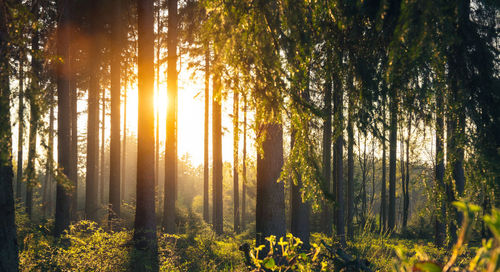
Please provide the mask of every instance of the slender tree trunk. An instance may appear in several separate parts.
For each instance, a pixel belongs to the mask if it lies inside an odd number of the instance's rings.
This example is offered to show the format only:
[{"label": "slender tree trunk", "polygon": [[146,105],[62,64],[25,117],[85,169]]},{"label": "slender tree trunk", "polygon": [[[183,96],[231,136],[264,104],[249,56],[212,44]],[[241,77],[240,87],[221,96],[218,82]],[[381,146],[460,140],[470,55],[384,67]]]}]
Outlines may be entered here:
[{"label": "slender tree trunk", "polygon": [[247,147],[246,149],[247,141],[247,97],[246,92],[243,97],[244,104],[243,115],[243,145],[242,172],[243,181],[242,188],[242,205],[241,222],[243,231],[246,227],[246,202],[247,180],[247,170],[246,165]]},{"label": "slender tree trunk", "polygon": [[234,136],[233,141],[233,207],[234,227],[234,231],[239,234],[240,228],[239,200],[239,165],[238,161],[239,149],[238,147],[239,143],[239,93],[235,89],[234,93],[233,110],[233,132]]},{"label": "slender tree trunk", "polygon": [[371,154],[372,162],[372,187],[370,201],[370,210],[373,210],[374,207],[373,206],[375,194],[375,138],[373,133],[372,136],[372,156]]},{"label": "slender tree trunk", "polygon": [[120,196],[120,128],[120,118],[121,78],[121,45],[122,41],[121,24],[121,1],[117,0],[113,0],[112,20],[112,44],[111,48],[112,52],[111,69],[111,125],[110,158],[109,200],[110,207],[109,212],[109,219],[111,220],[115,216],[120,216],[121,201]]},{"label": "slender tree trunk", "polygon": [[[75,221],[77,219],[78,201],[78,127],[77,123],[78,119],[77,99],[76,78],[76,74],[72,73],[70,81],[70,96],[71,136],[71,150],[70,175],[69,177],[73,184],[74,185],[72,197],[72,207],[71,209],[72,217]],[[74,61],[70,62],[74,64]],[[75,58],[70,58],[73,60]]]},{"label": "slender tree trunk", "polygon": [[[349,98],[348,105],[348,114],[347,135],[348,133],[347,161],[348,165],[347,170],[348,171],[347,176],[348,180],[347,181],[347,237],[351,240],[353,240],[354,236],[353,220],[354,214],[354,157],[353,150],[354,142],[353,123],[354,105],[354,101],[353,86],[350,86]],[[352,78],[348,81],[352,84]]]},{"label": "slender tree trunk", "polygon": [[436,191],[441,193],[438,197],[437,208],[440,209],[436,211],[435,234],[435,243],[437,247],[442,247],[444,244],[446,233],[446,226],[445,222],[446,216],[446,204],[444,200],[445,187],[444,178],[445,171],[444,158],[444,130],[445,132],[444,122],[443,97],[440,95],[436,95],[436,137],[435,141],[436,149],[435,162],[436,160],[435,177],[435,181]]},{"label": "slender tree trunk", "polygon": [[406,229],[409,216],[409,188],[410,170],[409,168],[410,164],[409,159],[410,161],[410,141],[412,124],[411,123],[412,119],[412,115],[410,111],[409,116],[408,125],[407,130],[408,128],[406,143],[406,159],[405,164],[406,162],[405,169],[405,193],[404,197],[403,214],[403,229]]},{"label": "slender tree trunk", "polygon": [[136,209],[133,241],[134,239],[135,258],[132,262],[132,271],[158,271],[158,263],[157,248],[154,181],[154,109],[152,106],[154,103],[154,29],[153,0],[137,0],[138,16],[138,115],[138,140],[136,202]]},{"label": "slender tree trunk", "polygon": [[[85,214],[87,219],[97,221],[98,219],[98,167],[99,132],[98,128],[99,120],[99,63],[99,36],[100,30],[98,21],[96,19],[91,21],[90,31],[92,32],[94,37],[91,43],[89,51],[89,74],[88,107],[87,145],[86,178],[85,207]],[[91,4],[93,8],[99,15],[99,1],[93,0]]]},{"label": "slender tree trunk", "polygon": [[[366,190],[367,168],[367,154],[366,150],[367,142],[367,134],[363,132],[363,152],[361,152],[361,144],[358,145],[358,154],[360,167],[361,171],[362,179],[360,191],[361,201],[361,207],[360,224],[363,229],[366,223],[367,211],[367,194]],[[358,142],[361,143],[360,134],[361,136],[361,131],[358,131]]]},{"label": "slender tree trunk", "polygon": [[256,218],[256,241],[257,245],[267,244],[265,237],[272,235],[279,237],[283,237],[286,232],[284,190],[284,186],[283,182],[278,182],[281,172],[283,164],[283,134],[282,125],[277,123],[261,123],[259,131],[265,135],[262,145],[262,151],[259,150],[257,156],[257,173]]},{"label": "slender tree trunk", "polygon": [[[331,177],[332,171],[331,167],[332,145],[332,87],[331,76],[327,74],[327,77],[324,88],[324,110],[322,152],[322,162],[323,166],[322,171],[323,181],[324,190],[331,194],[332,188],[332,181]],[[326,235],[331,235],[332,230],[331,209],[331,201],[325,200],[323,205],[321,223],[323,230]]]},{"label": "slender tree trunk", "polygon": [[389,198],[388,221],[388,229],[393,232],[395,228],[396,206],[396,198],[395,192],[396,186],[396,163],[397,141],[397,118],[398,104],[397,93],[393,86],[390,93],[391,100],[390,105],[390,124],[389,131],[390,129],[389,142]]},{"label": "slender tree trunk", "polygon": [[[159,166],[160,158],[160,140],[159,136],[160,128],[160,107],[159,103],[156,103],[156,123],[155,130],[156,134],[155,138],[156,142],[155,143],[155,204],[158,200],[158,209],[160,209],[161,205],[160,206],[161,200],[159,189],[159,174],[160,170]],[[160,60],[161,38],[161,33],[162,27],[160,17],[161,0],[158,0],[158,4],[156,17],[157,23],[157,33],[156,37],[157,41],[156,52],[156,65],[155,69],[156,75],[156,99],[159,99],[160,95]]]},{"label": "slender tree trunk", "polygon": [[18,145],[17,164],[16,187],[16,199],[21,200],[22,198],[22,193],[23,171],[23,153],[24,131],[24,107],[25,109],[24,102],[24,72],[23,57],[21,55],[19,65],[19,101],[18,122],[19,126],[18,135]]},{"label": "slender tree trunk", "polygon": [[103,87],[102,92],[102,99],[101,122],[101,140],[100,145],[101,143],[100,152],[100,161],[99,190],[100,205],[105,205],[105,179],[105,144],[106,140],[105,136],[106,118],[106,91]]},{"label": "slender tree trunk", "polygon": [[203,217],[205,222],[209,223],[209,147],[209,105],[210,95],[209,91],[210,77],[210,53],[207,45],[205,53],[205,97],[204,120],[204,176],[203,207]]},{"label": "slender tree trunk", "polygon": [[212,173],[213,181],[213,214],[212,221],[215,232],[220,236],[223,232],[223,172],[222,149],[222,138],[221,115],[221,102],[222,98],[221,93],[221,74],[215,74],[213,80],[212,114],[212,136],[213,150],[212,148],[213,156],[213,175]]},{"label": "slender tree trunk", "polygon": [[387,223],[387,207],[386,184],[386,168],[387,170],[386,163],[386,95],[384,94],[382,101],[382,135],[381,139],[382,145],[382,167],[381,190],[381,205],[380,209],[381,217],[380,221],[381,223],[381,229],[384,233],[386,231]]},{"label": "slender tree trunk", "polygon": [[8,25],[9,19],[7,18],[8,12],[5,1],[1,1],[0,4],[0,117],[0,212],[0,248],[0,271],[18,271],[19,262],[18,255],[18,249],[15,219],[14,192],[13,191],[13,174],[11,133],[10,112],[10,99],[9,64],[9,36]]},{"label": "slender tree trunk", "polygon": [[[40,101],[39,79],[41,72],[41,62],[39,58],[33,55],[32,54],[31,62],[32,70],[31,83],[31,87],[28,93],[28,95],[30,106],[30,125],[29,136],[28,159],[26,172],[27,176],[26,191],[26,209],[28,217],[32,220],[33,196],[33,189],[37,183],[36,171],[35,167],[37,135],[40,116],[40,107],[39,105]],[[35,54],[37,54],[39,49],[39,34],[37,30],[34,30],[32,41],[32,49]],[[38,1],[34,0],[32,2],[32,12],[34,20],[38,20],[39,10]]]},{"label": "slender tree trunk", "polygon": [[58,107],[58,168],[63,169],[58,172],[58,179],[57,188],[54,235],[59,236],[69,227],[70,219],[71,196],[72,192],[64,182],[69,177],[70,163],[71,134],[70,105],[70,91],[69,87],[70,67],[69,54],[70,32],[69,19],[70,21],[70,2],[67,0],[58,1],[58,10],[57,47],[57,54],[63,61],[57,63],[57,85]]},{"label": "slender tree trunk", "polygon": [[54,127],[54,106],[55,108],[54,101],[50,97],[49,121],[48,139],[47,156],[46,166],[45,173],[45,185],[43,188],[42,198],[43,206],[43,213],[44,217],[49,217],[48,213],[51,213],[52,201],[53,203],[52,194],[52,187],[53,165],[53,149]]},{"label": "slender tree trunk", "polygon": [[177,0],[168,1],[168,40],[167,44],[168,50],[168,63],[167,80],[168,96],[167,119],[166,130],[167,128],[165,166],[165,191],[163,227],[167,233],[175,233],[176,226],[175,223],[176,200],[177,166],[176,146],[177,140],[176,130],[177,126],[176,121],[177,80],[178,80],[177,63]]},{"label": "slender tree trunk", "polygon": [[335,197],[336,201],[335,212],[336,234],[342,245],[345,245],[345,230],[344,211],[345,207],[344,196],[344,188],[343,165],[343,132],[344,128],[343,105],[343,88],[340,79],[336,78],[334,81],[335,86],[334,95],[334,113],[336,126],[335,131],[336,138],[334,145],[334,166],[335,174],[334,178],[336,187],[335,192],[336,193]]},{"label": "slender tree trunk", "polygon": [[127,76],[126,71],[125,69],[124,82],[124,99],[123,106],[124,110],[123,127],[123,144],[122,159],[121,164],[122,162],[121,175],[122,179],[121,180],[121,200],[125,200],[126,175],[126,160],[127,156],[126,152],[127,146],[127,89],[128,91],[127,84]]}]

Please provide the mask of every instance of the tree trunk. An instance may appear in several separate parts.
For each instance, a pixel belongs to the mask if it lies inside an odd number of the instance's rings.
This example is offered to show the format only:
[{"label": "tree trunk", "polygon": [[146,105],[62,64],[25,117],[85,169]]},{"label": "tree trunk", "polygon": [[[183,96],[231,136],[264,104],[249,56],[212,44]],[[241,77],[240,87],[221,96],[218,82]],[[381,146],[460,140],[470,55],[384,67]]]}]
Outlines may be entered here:
[{"label": "tree trunk", "polygon": [[334,113],[336,126],[335,129],[335,133],[336,137],[334,145],[334,171],[335,169],[334,183],[336,187],[335,192],[336,193],[335,198],[336,202],[335,209],[335,214],[336,234],[341,244],[345,246],[345,233],[344,210],[345,205],[344,198],[344,188],[343,165],[343,131],[344,127],[343,106],[343,88],[340,79],[336,78],[334,82],[335,86],[334,95]]},{"label": "tree trunk", "polygon": [[[159,135],[160,129],[160,107],[159,103],[156,103],[156,119],[155,134],[156,132],[155,141],[155,203],[158,202],[158,210],[161,206],[161,195],[159,191],[159,174],[160,170],[159,166],[160,158],[160,139]],[[156,12],[157,28],[157,32],[156,37],[157,41],[156,48],[156,65],[155,69],[156,75],[156,99],[159,100],[160,94],[160,60],[161,38],[161,31],[162,29],[160,13],[161,5],[161,0],[158,0],[157,13]]]},{"label": "tree trunk", "polygon": [[[94,18],[91,22],[90,30],[94,38],[91,43],[89,51],[89,79],[88,102],[88,115],[87,138],[86,182],[85,205],[85,214],[87,219],[97,221],[98,203],[98,172],[99,126],[99,71],[99,56],[100,58],[99,40],[100,30],[98,20]],[[99,1],[93,0],[91,5],[99,17]]]},{"label": "tree trunk", "polygon": [[122,159],[121,164],[122,162],[121,175],[122,179],[121,180],[121,200],[125,201],[125,197],[126,177],[126,167],[127,167],[126,163],[127,153],[126,155],[127,143],[127,89],[128,91],[127,84],[127,76],[126,71],[125,69],[124,82],[124,100],[123,105],[124,111],[123,109],[124,114],[123,123],[123,144]]},{"label": "tree trunk", "polygon": [[[38,57],[32,55],[31,62],[32,69],[31,86],[28,95],[30,106],[30,125],[29,136],[28,159],[26,172],[27,176],[26,191],[26,211],[29,218],[32,219],[33,197],[33,189],[37,183],[36,171],[35,167],[37,135],[40,116],[40,92],[39,80],[41,72],[41,62]],[[37,30],[34,30],[32,41],[32,49],[34,54],[37,54],[39,50],[39,34]],[[36,0],[32,1],[32,12],[34,20],[38,20],[39,14],[39,7]]]},{"label": "tree trunk", "polygon": [[101,140],[100,145],[101,143],[100,152],[100,164],[99,187],[99,193],[100,203],[103,207],[106,203],[105,202],[105,166],[105,145],[106,139],[105,135],[106,119],[106,91],[103,87],[102,92],[102,99],[101,122]]},{"label": "tree trunk", "polygon": [[261,123],[259,132],[265,135],[262,145],[262,149],[258,151],[257,158],[257,173],[256,218],[256,241],[257,245],[267,244],[265,238],[271,235],[282,237],[286,234],[284,190],[284,186],[283,182],[278,182],[281,172],[283,164],[283,134],[282,125],[277,123]]},{"label": "tree trunk", "polygon": [[388,221],[388,229],[393,232],[395,228],[396,204],[395,197],[396,181],[396,163],[397,141],[397,118],[398,104],[397,93],[393,86],[390,93],[390,117],[389,154],[389,198]]},{"label": "tree trunk", "polygon": [[[71,136],[71,151],[70,174],[69,178],[72,182],[74,186],[72,196],[72,209],[71,207],[72,218],[76,220],[77,219],[78,201],[78,129],[77,125],[78,121],[77,96],[76,81],[76,74],[72,73],[70,81],[70,96]],[[71,63],[74,63],[73,58],[72,59]]]},{"label": "tree trunk", "polygon": [[444,174],[445,174],[444,155],[444,122],[443,97],[439,93],[436,97],[436,135],[435,142],[436,148],[435,159],[436,163],[435,174],[435,181],[436,191],[441,193],[438,197],[439,201],[437,202],[437,206],[435,228],[435,243],[437,247],[442,247],[444,244],[446,233],[446,226],[445,222],[446,216],[446,204],[442,195],[445,191]]},{"label": "tree trunk", "polygon": [[213,156],[213,197],[213,214],[212,221],[215,233],[219,235],[223,234],[223,172],[222,149],[221,104],[222,97],[221,94],[221,75],[218,73],[214,75],[213,82],[212,112],[212,136],[213,150],[212,148]]},{"label": "tree trunk", "polygon": [[154,180],[154,146],[155,142],[154,135],[154,95],[154,29],[153,0],[137,0],[138,16],[138,136],[137,171],[136,200],[136,210],[134,226],[134,237],[133,235],[135,254],[132,263],[132,271],[158,271],[157,241],[156,232],[156,226]]},{"label": "tree trunk", "polygon": [[[331,78],[328,74],[327,77],[324,88],[324,117],[323,124],[322,159],[323,168],[322,169],[323,183],[324,189],[329,193],[331,193],[332,182],[331,177],[331,161],[332,151],[331,153],[332,145],[332,85]],[[323,207],[321,222],[322,228],[326,235],[331,235],[332,229],[331,202],[325,199]]]},{"label": "tree trunk", "polygon": [[17,164],[16,187],[16,199],[21,200],[22,198],[22,193],[23,171],[23,158],[24,126],[24,107],[25,109],[24,102],[24,67],[22,62],[23,60],[23,56],[21,56],[19,66],[19,101],[18,122],[19,126],[18,135],[18,145]]},{"label": "tree trunk", "polygon": [[175,206],[177,176],[176,172],[177,164],[176,147],[177,142],[176,127],[177,129],[176,119],[177,81],[178,77],[177,66],[177,17],[177,0],[168,1],[168,39],[167,43],[168,51],[168,66],[167,77],[168,99],[166,133],[165,175],[165,191],[163,227],[167,233],[175,233],[175,218],[176,204]]},{"label": "tree trunk", "polygon": [[412,115],[410,111],[409,115],[408,124],[407,130],[408,128],[406,143],[406,157],[405,164],[406,162],[405,169],[405,176],[404,180],[405,184],[405,191],[403,209],[403,229],[406,229],[409,216],[409,183],[410,175],[409,171],[410,161],[409,163],[410,157],[409,153],[410,151],[410,141],[412,124],[411,123],[412,119]]},{"label": "tree trunk", "polygon": [[69,227],[70,219],[71,196],[72,192],[67,185],[70,167],[71,130],[70,109],[70,91],[69,87],[70,67],[69,54],[70,32],[69,22],[70,18],[70,4],[68,0],[63,0],[58,3],[58,10],[57,47],[57,54],[63,61],[57,63],[57,79],[58,113],[58,168],[63,170],[58,171],[58,176],[55,218],[54,235],[59,236]]},{"label": "tree trunk", "polygon": [[381,139],[382,145],[382,167],[381,190],[381,205],[380,209],[381,217],[380,221],[381,223],[381,229],[384,233],[386,231],[387,223],[387,207],[386,184],[386,129],[386,95],[384,94],[382,101],[382,135]]},{"label": "tree trunk", "polygon": [[209,223],[209,103],[210,95],[209,91],[210,77],[210,53],[207,45],[205,53],[205,97],[204,120],[204,172],[203,176],[204,180],[203,203],[203,217],[205,222]]},{"label": "tree trunk", "polygon": [[243,97],[244,104],[243,115],[243,145],[242,172],[243,181],[242,188],[242,201],[241,224],[243,231],[246,227],[246,202],[247,180],[247,173],[246,164],[247,148],[246,150],[247,140],[247,97],[246,92]]},{"label": "tree trunk", "polygon": [[18,249],[15,219],[15,213],[13,185],[13,173],[12,156],[10,110],[10,99],[9,64],[9,33],[7,25],[9,21],[7,17],[8,11],[5,1],[1,1],[0,4],[0,117],[0,149],[0,219],[0,245],[0,271],[18,271],[19,260],[18,257]]},{"label": "tree trunk", "polygon": [[[348,133],[347,161],[348,165],[347,170],[347,208],[347,236],[351,241],[354,239],[353,216],[354,218],[354,159],[353,150],[354,142],[353,123],[354,105],[354,101],[353,86],[350,86],[349,98],[348,105],[348,114],[347,135]],[[349,80],[351,85],[352,79]]]},{"label": "tree trunk", "polygon": [[233,132],[234,136],[233,141],[233,208],[234,230],[238,234],[240,230],[239,197],[239,172],[238,153],[239,147],[238,149],[239,139],[239,94],[237,90],[234,91],[233,112]]},{"label": "tree trunk", "polygon": [[54,109],[55,105],[52,97],[50,98],[49,121],[48,138],[47,157],[45,173],[45,178],[42,196],[43,208],[43,216],[47,218],[51,212],[52,202],[53,202],[52,197],[52,187],[53,165],[53,155],[54,121],[55,117],[54,116]]},{"label": "tree trunk", "polygon": [[117,0],[113,0],[112,20],[112,44],[111,48],[112,52],[111,73],[111,125],[110,158],[109,200],[110,207],[109,212],[109,219],[111,220],[115,216],[120,216],[121,199],[120,198],[120,125],[120,119],[121,78],[121,45],[122,41],[121,24],[121,1]]}]

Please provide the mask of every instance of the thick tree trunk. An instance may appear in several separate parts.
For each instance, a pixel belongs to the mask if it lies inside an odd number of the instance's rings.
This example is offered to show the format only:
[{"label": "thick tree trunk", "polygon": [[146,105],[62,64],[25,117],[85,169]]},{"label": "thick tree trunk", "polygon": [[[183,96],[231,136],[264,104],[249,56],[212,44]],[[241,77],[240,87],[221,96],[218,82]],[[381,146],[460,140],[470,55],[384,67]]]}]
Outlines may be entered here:
[{"label": "thick tree trunk", "polygon": [[[303,201],[301,194],[302,182],[302,178],[301,173],[298,173],[297,184],[292,183],[291,186],[291,226],[290,230],[294,237],[298,237],[303,243],[302,249],[308,249],[310,245],[309,243],[310,237],[310,207],[309,203]],[[295,129],[292,129],[291,137],[290,142],[291,143],[290,150],[293,150],[295,141]]]},{"label": "thick tree trunk", "polygon": [[21,200],[22,198],[22,193],[23,171],[23,153],[24,131],[24,107],[25,109],[24,100],[24,73],[23,56],[21,56],[19,66],[19,100],[18,123],[18,145],[17,152],[18,150],[17,159],[17,164],[16,187],[16,199]]},{"label": "thick tree trunk", "polygon": [[176,152],[177,146],[177,136],[176,132],[177,126],[176,122],[177,84],[178,73],[177,70],[177,14],[177,0],[168,1],[168,39],[167,43],[168,51],[168,68],[167,75],[168,101],[166,127],[167,131],[166,142],[165,169],[164,210],[163,227],[167,233],[176,233],[175,216],[176,206],[175,204],[176,196],[177,172],[176,174],[177,164],[177,156]]},{"label": "thick tree trunk", "polygon": [[[332,85],[331,78],[328,74],[325,84],[324,89],[324,111],[322,149],[322,162],[323,166],[322,171],[323,181],[324,190],[331,194],[332,181],[331,177],[332,171],[331,167],[332,145]],[[323,204],[322,216],[321,221],[321,225],[323,230],[327,235],[331,235],[332,229],[331,202],[326,199]]]},{"label": "thick tree trunk", "polygon": [[245,230],[246,226],[246,202],[247,180],[247,170],[246,165],[247,147],[246,149],[247,141],[247,96],[248,95],[244,94],[243,99],[244,103],[243,116],[243,141],[242,174],[243,179],[242,190],[242,200],[241,225],[243,230]]},{"label": "thick tree trunk", "polygon": [[343,164],[343,132],[344,128],[343,105],[343,88],[341,83],[338,78],[335,79],[334,102],[334,107],[335,125],[336,123],[335,132],[336,137],[334,145],[334,166],[335,174],[334,178],[335,190],[336,195],[335,196],[336,203],[335,208],[335,214],[336,234],[341,244],[345,246],[345,230],[344,211],[345,207],[344,196],[344,187]]},{"label": "thick tree trunk", "polygon": [[203,215],[204,221],[208,223],[210,219],[209,216],[209,107],[210,95],[209,91],[210,77],[210,53],[207,45],[205,53],[205,88],[204,95],[205,93],[204,120],[204,172],[203,176],[204,180],[203,203]]},{"label": "thick tree trunk", "polygon": [[220,236],[223,232],[223,172],[222,149],[221,105],[222,96],[221,95],[221,74],[215,74],[213,80],[212,114],[212,136],[213,150],[212,148],[213,156],[213,197],[213,215],[212,220],[214,231]]},{"label": "thick tree trunk", "polygon": [[1,1],[0,4],[0,117],[0,148],[0,219],[0,256],[0,271],[18,271],[19,264],[17,238],[15,220],[15,215],[13,183],[12,146],[11,139],[10,106],[10,101],[9,62],[9,46],[7,8],[5,1]]},{"label": "thick tree trunk", "polygon": [[234,230],[237,234],[240,230],[240,225],[239,202],[239,167],[238,158],[239,152],[238,154],[239,148],[238,149],[239,141],[239,93],[235,89],[234,93],[233,108],[233,132],[234,136],[233,141],[233,212],[234,226]]},{"label": "thick tree trunk", "polygon": [[120,216],[121,199],[120,198],[120,137],[120,117],[121,79],[121,45],[122,41],[121,24],[121,1],[117,0],[114,0],[112,15],[113,16],[112,27],[112,44],[111,48],[112,52],[111,73],[111,130],[110,153],[110,169],[109,192],[109,205],[110,203],[109,216],[110,221],[115,216]]},{"label": "thick tree trunk", "polygon": [[137,171],[136,200],[136,208],[133,241],[134,239],[135,258],[132,262],[132,271],[158,271],[157,241],[156,232],[156,226],[154,180],[154,107],[151,106],[154,104],[154,29],[153,0],[137,0],[138,16],[138,132]]},{"label": "thick tree trunk", "polygon": [[[98,20],[96,19],[91,21],[90,31],[92,31],[94,37],[90,45],[89,68],[88,112],[87,141],[86,181],[85,204],[85,214],[87,219],[97,221],[98,219],[98,170],[99,128],[99,73],[98,74],[99,67],[99,40],[100,30]],[[99,2],[94,0],[92,2],[93,9],[99,14]]]},{"label": "thick tree trunk", "polygon": [[278,182],[283,164],[283,134],[282,125],[277,123],[261,123],[259,132],[265,135],[262,145],[262,151],[258,151],[257,158],[257,174],[256,219],[256,241],[257,245],[267,244],[265,238],[271,235],[282,237],[286,234],[284,188],[283,182]]},{"label": "thick tree trunk", "polygon": [[70,4],[68,0],[58,1],[58,10],[59,14],[58,18],[57,39],[57,54],[63,61],[57,63],[57,85],[58,107],[58,168],[62,169],[58,174],[57,192],[56,201],[55,221],[54,232],[55,236],[59,236],[69,227],[70,219],[71,196],[72,192],[65,183],[68,179],[70,167],[71,130],[70,109],[70,91],[69,87],[70,67],[69,54],[70,32],[69,19],[70,21]]},{"label": "thick tree trunk", "polygon": [[388,229],[393,232],[395,228],[396,210],[396,197],[395,193],[396,185],[396,163],[397,141],[397,118],[398,104],[397,93],[393,88],[390,94],[391,101],[390,102],[390,124],[389,131],[390,129],[389,142],[389,198],[388,221]]}]

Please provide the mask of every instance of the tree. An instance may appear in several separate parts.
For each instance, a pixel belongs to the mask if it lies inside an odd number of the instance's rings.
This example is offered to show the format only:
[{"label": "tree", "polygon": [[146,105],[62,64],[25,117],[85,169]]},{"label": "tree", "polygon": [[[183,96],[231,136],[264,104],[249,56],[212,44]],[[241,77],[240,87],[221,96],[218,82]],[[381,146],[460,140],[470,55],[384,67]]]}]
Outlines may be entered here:
[{"label": "tree", "polygon": [[167,233],[175,233],[175,213],[176,207],[175,202],[176,198],[177,168],[177,126],[176,121],[177,111],[176,107],[177,101],[177,79],[178,75],[177,68],[177,30],[178,26],[177,17],[177,0],[168,1],[168,38],[167,42],[168,56],[167,86],[168,90],[167,122],[166,127],[167,131],[166,135],[165,174],[165,193],[163,226]]},{"label": "tree", "polygon": [[239,165],[238,161],[239,151],[238,144],[239,146],[239,94],[238,90],[234,90],[233,96],[233,212],[234,226],[234,230],[237,234],[240,230],[240,225],[239,202]]},{"label": "tree", "polygon": [[[436,133],[435,138],[435,185],[438,192],[445,193],[444,173],[445,175],[444,156],[444,124],[443,101],[443,97],[440,95],[436,95],[435,129]],[[446,205],[445,201],[438,201],[436,214],[435,229],[435,243],[437,247],[443,247],[446,234],[446,225],[444,221],[446,218]]]},{"label": "tree", "polygon": [[335,214],[336,231],[342,245],[345,244],[345,234],[344,211],[344,188],[343,165],[343,132],[344,128],[343,105],[343,96],[344,94],[342,85],[338,77],[334,79],[334,113],[336,126],[335,127],[335,133],[336,137],[334,145],[334,166],[335,174],[334,178],[335,190],[336,195],[335,196],[336,203]]},{"label": "tree", "polygon": [[204,108],[204,165],[203,176],[204,180],[203,203],[203,218],[208,224],[209,220],[209,107],[210,95],[209,91],[210,77],[210,53],[208,47],[205,50],[205,71]]},{"label": "tree", "polygon": [[18,103],[19,107],[18,116],[18,125],[19,123],[18,131],[17,164],[16,187],[16,199],[21,199],[22,193],[23,169],[23,158],[24,126],[24,107],[25,109],[24,102],[24,73],[23,56],[20,56],[19,65],[19,90]]},{"label": "tree", "polygon": [[58,144],[57,148],[58,152],[58,168],[60,169],[57,174],[56,211],[55,215],[54,236],[60,236],[69,226],[72,188],[68,179],[70,168],[70,147],[71,140],[70,99],[69,79],[70,73],[69,48],[70,38],[70,28],[69,24],[70,16],[70,0],[63,0],[58,2],[58,14],[57,37],[57,54],[63,60],[57,63],[57,85],[58,107]]},{"label": "tree", "polygon": [[110,213],[109,218],[111,219],[115,216],[120,216],[121,201],[120,196],[121,192],[120,187],[120,113],[121,87],[120,79],[121,75],[121,46],[122,40],[121,23],[121,1],[115,0],[113,5],[112,20],[112,44],[111,49],[112,53],[111,68],[111,131],[110,154],[110,169],[109,192]]},{"label": "tree", "polygon": [[154,173],[154,109],[152,106],[154,102],[154,29],[153,0],[137,0],[138,16],[138,95],[139,99],[138,104],[138,138],[137,169],[136,208],[133,239],[136,259],[132,263],[132,271],[158,271],[158,265],[155,208]]},{"label": "tree", "polygon": [[[322,161],[323,169],[322,175],[325,188],[327,192],[331,193],[331,158],[332,154],[331,150],[332,146],[332,87],[331,76],[327,75],[325,82],[324,89],[324,110],[322,151]],[[331,218],[329,201],[327,199],[324,204],[322,215],[322,226],[324,231],[327,235],[331,234],[332,228],[332,222]]]},{"label": "tree", "polygon": [[10,113],[10,100],[9,63],[9,41],[9,34],[8,21],[9,9],[5,1],[0,1],[0,114],[3,118],[0,118],[0,218],[2,218],[0,225],[0,261],[0,271],[17,271],[19,262],[18,255],[17,236],[16,232],[15,217],[13,181],[12,155]]},{"label": "tree", "polygon": [[247,166],[246,168],[247,146],[247,97],[246,93],[244,93],[243,98],[243,105],[244,103],[243,110],[243,143],[242,166],[242,175],[243,179],[242,186],[242,197],[241,218],[241,225],[243,230],[245,229],[246,225],[246,204],[247,182]]},{"label": "tree", "polygon": [[387,225],[387,202],[386,187],[387,189],[386,182],[386,125],[386,96],[384,93],[382,100],[382,134],[381,138],[382,148],[382,166],[381,189],[381,206],[380,208],[381,218],[380,222],[381,226],[381,230],[385,232]]},{"label": "tree", "polygon": [[212,200],[213,212],[212,220],[214,231],[220,236],[223,232],[223,173],[222,148],[222,138],[221,115],[221,103],[222,99],[221,88],[221,76],[220,72],[216,72],[213,76],[213,86],[212,109],[212,142],[213,146],[212,150],[213,156],[213,164],[212,162],[213,172],[212,176],[213,182],[213,196]]},{"label": "tree", "polygon": [[89,50],[89,59],[88,63],[89,67],[88,108],[87,139],[87,151],[85,207],[86,219],[97,221],[98,213],[98,168],[99,130],[99,66],[101,31],[99,20],[100,16],[100,6],[98,2],[94,0],[90,2],[91,10],[96,12],[96,14],[88,14],[89,18],[95,18],[90,21],[89,33],[92,38]]},{"label": "tree", "polygon": [[347,236],[351,241],[354,237],[353,219],[354,215],[354,156],[353,151],[354,143],[353,120],[354,116],[354,87],[352,83],[352,77],[350,76],[348,83],[349,84],[348,103],[347,137],[348,139],[347,150]]},{"label": "tree", "polygon": [[395,229],[396,209],[396,197],[395,193],[396,185],[396,163],[397,141],[397,115],[398,107],[397,94],[395,89],[391,88],[390,96],[391,100],[389,105],[390,111],[389,141],[389,198],[388,221],[388,228],[391,232]]}]

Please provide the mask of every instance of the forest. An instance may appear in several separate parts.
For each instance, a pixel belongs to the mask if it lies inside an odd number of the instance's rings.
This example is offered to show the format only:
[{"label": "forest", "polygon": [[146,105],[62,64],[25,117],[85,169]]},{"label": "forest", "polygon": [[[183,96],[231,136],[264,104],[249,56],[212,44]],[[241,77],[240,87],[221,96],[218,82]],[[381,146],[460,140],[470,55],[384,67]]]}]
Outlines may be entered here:
[{"label": "forest", "polygon": [[0,0],[0,272],[26,271],[500,271],[500,2],[491,0],[30,0]]}]

